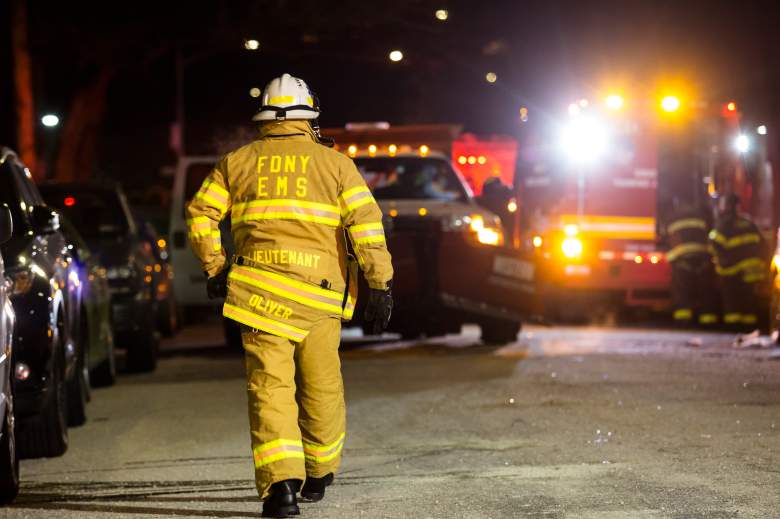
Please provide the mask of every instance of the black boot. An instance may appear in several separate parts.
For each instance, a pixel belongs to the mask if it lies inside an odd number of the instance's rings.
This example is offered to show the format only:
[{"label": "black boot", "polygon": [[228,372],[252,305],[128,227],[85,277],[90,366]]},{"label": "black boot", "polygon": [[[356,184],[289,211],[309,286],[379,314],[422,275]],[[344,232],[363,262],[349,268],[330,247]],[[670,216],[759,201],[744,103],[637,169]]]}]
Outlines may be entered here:
[{"label": "black boot", "polygon": [[263,506],[262,517],[281,518],[285,518],[301,514],[297,502],[296,494],[300,486],[300,481],[291,479],[273,483],[270,488],[270,495],[264,502]]},{"label": "black boot", "polygon": [[333,482],[334,478],[333,473],[330,473],[325,476],[320,478],[307,477],[300,496],[308,501],[315,502],[323,499],[325,492],[325,488]]}]

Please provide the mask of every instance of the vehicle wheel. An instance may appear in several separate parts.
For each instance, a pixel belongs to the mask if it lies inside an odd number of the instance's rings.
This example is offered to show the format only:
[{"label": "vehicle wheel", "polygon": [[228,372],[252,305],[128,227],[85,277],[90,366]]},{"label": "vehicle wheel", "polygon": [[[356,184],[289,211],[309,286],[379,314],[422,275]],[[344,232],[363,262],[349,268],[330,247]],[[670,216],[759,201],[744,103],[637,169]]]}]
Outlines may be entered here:
[{"label": "vehicle wheel", "polygon": [[107,358],[92,370],[90,377],[91,382],[93,387],[103,387],[112,386],[116,380],[116,364],[113,337],[109,333],[106,342],[108,345]]},{"label": "vehicle wheel", "polygon": [[25,458],[56,457],[65,453],[68,445],[67,413],[67,392],[64,377],[64,363],[61,348],[56,347],[50,380],[48,400],[40,414],[29,419],[20,422],[19,434],[17,441],[20,457]]},{"label": "vehicle wheel", "polygon": [[0,438],[0,505],[10,504],[17,496],[19,488],[19,461],[15,438],[14,415],[10,401],[6,408],[6,415],[3,421],[2,434],[2,438]]},{"label": "vehicle wheel", "polygon": [[148,329],[138,334],[137,339],[129,344],[127,350],[127,367],[130,372],[153,372],[157,365],[157,359],[159,347],[159,339],[157,333],[152,329]]},{"label": "vehicle wheel", "polygon": [[225,318],[223,316],[223,326],[226,346],[232,350],[239,351],[243,351],[243,342],[241,336],[241,325],[237,322],[231,319]]},{"label": "vehicle wheel", "polygon": [[517,340],[517,336],[521,328],[521,324],[513,321],[493,320],[481,323],[481,338],[484,343],[492,345],[501,345],[513,342]]},{"label": "vehicle wheel", "polygon": [[160,307],[158,314],[158,328],[164,337],[171,337],[179,330],[179,316],[177,306],[174,298],[171,294]]},{"label": "vehicle wheel", "polygon": [[72,378],[67,384],[67,417],[68,426],[75,427],[83,425],[87,421],[86,411],[86,407],[88,399],[89,377],[89,372],[85,365],[85,357],[86,352],[82,349],[77,360],[75,372]]}]

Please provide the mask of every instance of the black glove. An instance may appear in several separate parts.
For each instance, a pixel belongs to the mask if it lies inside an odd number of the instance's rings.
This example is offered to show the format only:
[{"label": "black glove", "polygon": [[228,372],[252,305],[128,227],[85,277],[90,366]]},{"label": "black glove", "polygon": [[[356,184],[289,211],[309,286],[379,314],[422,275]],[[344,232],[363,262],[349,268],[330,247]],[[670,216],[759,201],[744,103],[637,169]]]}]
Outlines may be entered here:
[{"label": "black glove", "polygon": [[208,277],[206,286],[209,299],[224,298],[227,296],[227,279],[229,271],[229,267],[227,267],[214,276]]},{"label": "black glove", "polygon": [[373,335],[380,335],[387,327],[391,317],[393,305],[392,293],[390,288],[384,289],[375,289],[371,288],[369,295],[369,300],[364,315],[365,322],[373,322]]}]

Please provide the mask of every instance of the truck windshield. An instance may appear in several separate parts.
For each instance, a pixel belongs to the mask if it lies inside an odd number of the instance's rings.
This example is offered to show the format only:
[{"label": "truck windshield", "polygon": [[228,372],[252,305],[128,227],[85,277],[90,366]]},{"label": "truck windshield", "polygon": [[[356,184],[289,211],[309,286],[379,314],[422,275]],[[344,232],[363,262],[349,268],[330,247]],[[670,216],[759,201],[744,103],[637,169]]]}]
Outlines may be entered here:
[{"label": "truck windshield", "polygon": [[383,157],[379,158],[355,158],[355,163],[373,193],[375,198],[380,200],[401,199],[422,199],[452,201],[465,201],[468,196],[462,182],[450,165],[446,161],[436,158],[410,157]]}]

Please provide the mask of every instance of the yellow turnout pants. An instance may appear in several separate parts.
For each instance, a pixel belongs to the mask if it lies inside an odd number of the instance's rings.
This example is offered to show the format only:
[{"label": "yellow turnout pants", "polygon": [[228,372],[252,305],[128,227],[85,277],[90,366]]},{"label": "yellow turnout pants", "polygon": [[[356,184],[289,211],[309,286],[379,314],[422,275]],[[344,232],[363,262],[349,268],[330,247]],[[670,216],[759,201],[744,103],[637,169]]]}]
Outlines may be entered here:
[{"label": "yellow turnout pants", "polygon": [[315,324],[306,339],[299,343],[247,327],[242,327],[242,339],[245,348],[252,450],[254,459],[256,484],[261,500],[266,498],[273,483],[289,479],[305,480],[306,476],[321,477],[338,469],[345,436],[346,419],[343,387],[338,350],[340,339],[340,319],[325,318]]}]

